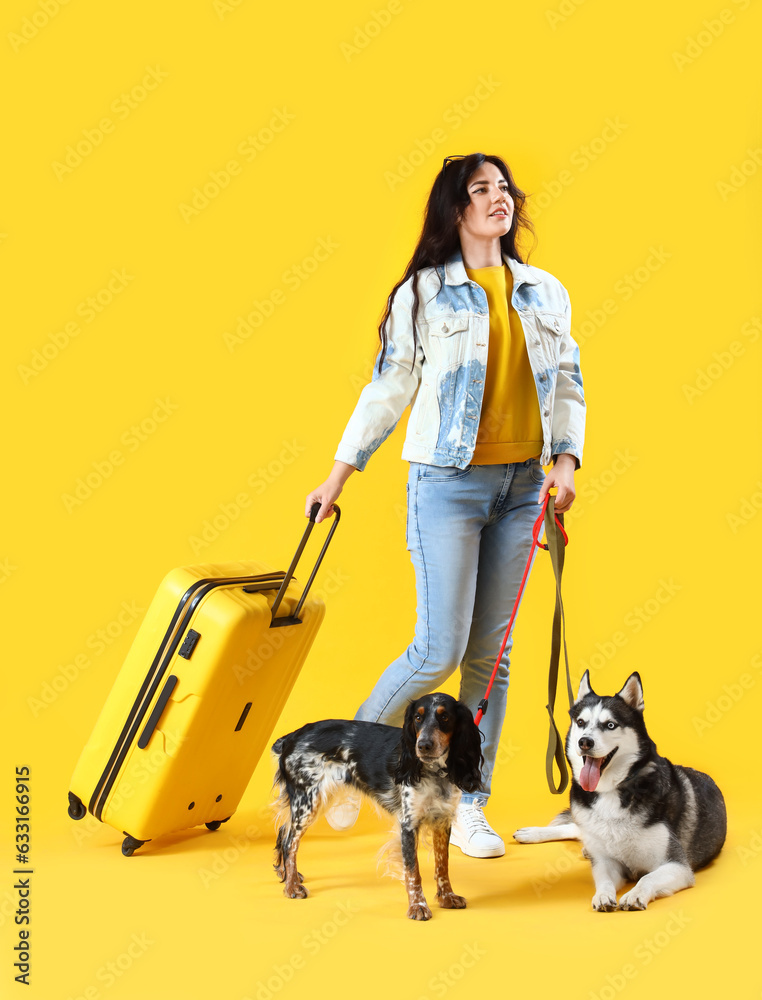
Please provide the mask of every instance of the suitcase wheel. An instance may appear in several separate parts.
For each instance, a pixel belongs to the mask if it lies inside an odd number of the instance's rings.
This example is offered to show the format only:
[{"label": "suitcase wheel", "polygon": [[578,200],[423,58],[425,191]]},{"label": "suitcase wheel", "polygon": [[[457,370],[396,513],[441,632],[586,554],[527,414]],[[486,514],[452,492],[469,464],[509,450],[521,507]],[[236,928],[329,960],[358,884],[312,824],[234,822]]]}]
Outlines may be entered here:
[{"label": "suitcase wheel", "polygon": [[69,817],[75,820],[81,820],[87,814],[87,809],[79,798],[74,793],[70,792],[68,794],[69,801],[68,812]]},{"label": "suitcase wheel", "polygon": [[122,843],[122,848],[121,846],[122,854],[126,857],[131,857],[136,849],[137,849],[147,842],[140,840],[129,835],[127,835]]},{"label": "suitcase wheel", "polygon": [[231,817],[229,816],[222,820],[216,821],[212,821],[205,824],[210,831],[214,831],[218,829],[224,823],[228,822]]}]

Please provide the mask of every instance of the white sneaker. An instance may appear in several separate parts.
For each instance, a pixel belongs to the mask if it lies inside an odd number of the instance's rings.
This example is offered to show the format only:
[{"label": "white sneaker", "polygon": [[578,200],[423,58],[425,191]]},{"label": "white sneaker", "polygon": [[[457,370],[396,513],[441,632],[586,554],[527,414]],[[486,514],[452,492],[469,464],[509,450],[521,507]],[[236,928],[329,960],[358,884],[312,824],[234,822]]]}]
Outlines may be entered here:
[{"label": "white sneaker", "polygon": [[325,812],[325,818],[332,828],[339,831],[351,828],[355,823],[358,817],[362,801],[362,796],[353,790],[348,790],[341,798],[328,807]]},{"label": "white sneaker", "polygon": [[463,853],[471,857],[482,858],[499,857],[505,854],[504,842],[488,823],[483,813],[483,800],[476,798],[472,804],[460,803],[451,831],[450,843],[460,848]]}]

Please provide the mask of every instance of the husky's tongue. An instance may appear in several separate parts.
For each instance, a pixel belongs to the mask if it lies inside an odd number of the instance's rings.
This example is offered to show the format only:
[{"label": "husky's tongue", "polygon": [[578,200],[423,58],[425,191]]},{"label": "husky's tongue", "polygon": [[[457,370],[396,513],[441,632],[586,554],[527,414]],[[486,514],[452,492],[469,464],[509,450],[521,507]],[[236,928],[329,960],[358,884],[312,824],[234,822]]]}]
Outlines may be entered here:
[{"label": "husky's tongue", "polygon": [[583,767],[580,776],[580,785],[586,791],[590,792],[595,791],[600,779],[601,767],[604,758],[594,758],[590,756],[583,756]]}]

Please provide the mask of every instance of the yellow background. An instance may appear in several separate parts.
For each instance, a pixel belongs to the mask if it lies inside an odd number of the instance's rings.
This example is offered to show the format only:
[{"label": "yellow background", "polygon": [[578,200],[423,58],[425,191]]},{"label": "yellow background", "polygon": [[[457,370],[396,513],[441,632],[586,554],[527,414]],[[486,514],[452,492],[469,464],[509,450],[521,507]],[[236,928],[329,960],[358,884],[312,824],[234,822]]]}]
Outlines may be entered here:
[{"label": "yellow background", "polygon": [[[1,243],[6,321],[0,393],[5,413],[2,570],[4,660],[1,920],[2,996],[144,998],[348,996],[459,997],[478,995],[596,997],[713,996],[733,982],[734,996],[759,997],[762,989],[755,947],[762,844],[756,741],[762,673],[757,573],[762,499],[759,440],[761,127],[759,109],[760,3],[574,2],[469,5],[413,0],[323,5],[176,3],[12,0],[3,7],[4,177]],[[726,794],[731,825],[724,853],[694,888],[636,914],[591,912],[592,878],[576,844],[520,847],[509,836],[517,826],[547,821],[562,804],[544,786],[545,682],[553,597],[549,560],[540,554],[516,629],[508,713],[489,817],[508,842],[504,858],[479,862],[452,851],[453,883],[470,904],[420,925],[404,920],[404,891],[374,868],[386,823],[366,813],[352,833],[334,834],[322,820],[307,836],[299,860],[313,894],[306,902],[286,901],[271,871],[270,759],[262,759],[236,817],[216,834],[195,830],[124,860],[117,830],[66,817],[67,786],[74,764],[161,577],[176,564],[254,558],[284,568],[303,526],[303,498],[330,470],[336,444],[372,363],[380,311],[412,253],[428,191],[444,156],[477,150],[503,155],[529,200],[539,239],[529,261],[556,274],[570,292],[588,403],[587,441],[573,510],[564,587],[573,675],[592,663],[594,687],[612,694],[636,668],[643,677],[649,730],[667,757],[711,772]],[[352,715],[381,671],[409,643],[414,621],[414,579],[404,541],[405,472],[402,425],[341,496],[345,517],[317,583],[328,604],[326,620],[276,730],[280,734],[314,718]],[[13,983],[13,769],[31,767],[33,795],[32,987]],[[193,215],[185,207],[216,175],[219,189]],[[232,350],[225,338],[251,313],[250,331]],[[93,489],[79,504],[66,500],[90,474]],[[192,541],[217,519],[217,535],[200,549]],[[433,896],[430,859],[423,861],[426,888]]]}]

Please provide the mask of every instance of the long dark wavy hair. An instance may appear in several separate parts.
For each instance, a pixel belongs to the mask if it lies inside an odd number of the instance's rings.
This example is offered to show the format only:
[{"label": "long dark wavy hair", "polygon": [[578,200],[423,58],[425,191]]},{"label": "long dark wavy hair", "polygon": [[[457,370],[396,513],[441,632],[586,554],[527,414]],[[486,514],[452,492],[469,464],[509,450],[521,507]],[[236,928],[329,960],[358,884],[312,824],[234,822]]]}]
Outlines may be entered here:
[{"label": "long dark wavy hair", "polygon": [[[432,187],[425,210],[422,230],[413,254],[402,276],[389,294],[386,307],[378,328],[381,347],[377,362],[378,372],[382,371],[388,343],[386,326],[398,288],[413,275],[413,365],[417,346],[416,321],[419,308],[418,272],[424,268],[443,264],[460,246],[458,224],[471,200],[467,189],[469,180],[475,171],[485,162],[490,162],[498,168],[507,182],[510,195],[514,203],[514,212],[509,232],[500,237],[501,252],[518,261],[524,263],[517,247],[517,237],[523,232],[529,232],[535,239],[535,230],[525,208],[526,195],[516,184],[508,165],[498,156],[477,152],[447,162],[437,175]],[[440,290],[443,282],[440,275]]]}]

